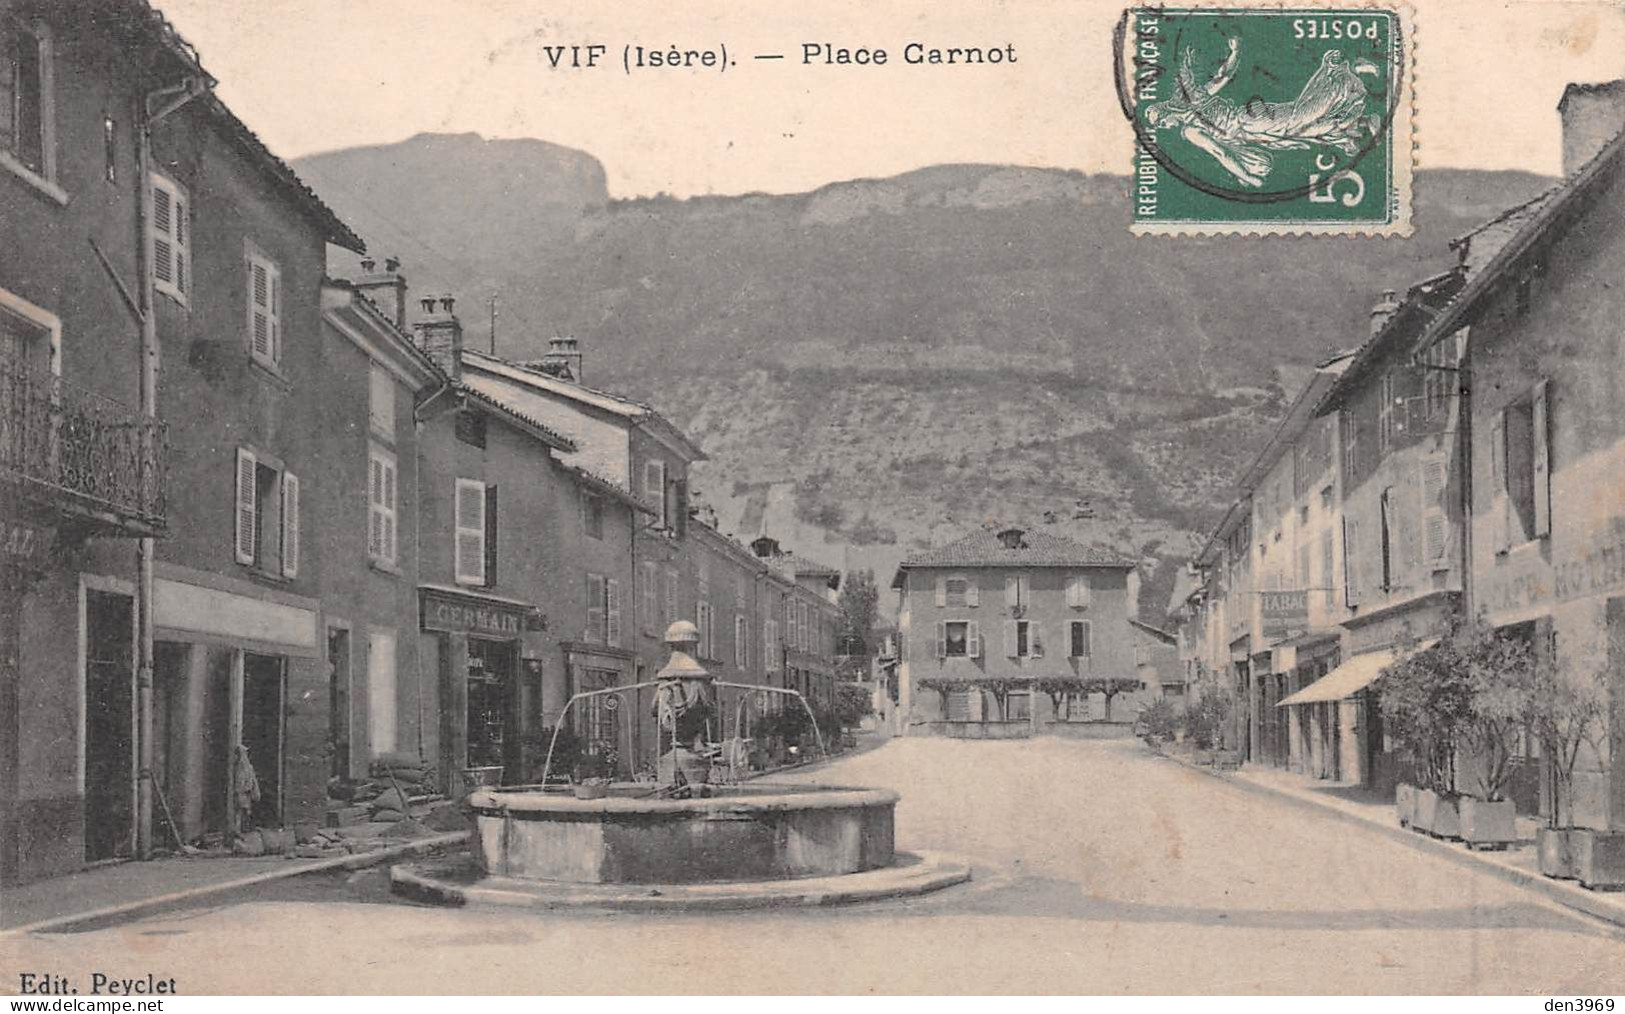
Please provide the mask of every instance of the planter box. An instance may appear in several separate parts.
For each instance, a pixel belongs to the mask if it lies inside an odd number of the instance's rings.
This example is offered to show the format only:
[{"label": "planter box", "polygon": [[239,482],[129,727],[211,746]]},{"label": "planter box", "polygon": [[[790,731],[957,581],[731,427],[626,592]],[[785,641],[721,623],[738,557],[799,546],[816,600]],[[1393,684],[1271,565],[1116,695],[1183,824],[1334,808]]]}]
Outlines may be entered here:
[{"label": "planter box", "polygon": [[1574,853],[1573,838],[1574,830],[1569,828],[1556,828],[1542,827],[1537,830],[1537,854],[1539,871],[1545,876],[1557,879],[1578,879],[1579,873]]},{"label": "planter box", "polygon": [[1203,749],[1194,749],[1191,754],[1192,763],[1201,766],[1212,766],[1214,763],[1214,751]]},{"label": "planter box", "polygon": [[1503,847],[1516,841],[1515,805],[1512,800],[1489,801],[1463,796],[1459,801],[1460,834],[1470,848],[1487,846]]},{"label": "planter box", "polygon": [[1592,830],[1576,828],[1570,831],[1570,839],[1577,878],[1583,886],[1590,888],[1614,889],[1625,888],[1625,832]]},{"label": "planter box", "polygon": [[1223,770],[1239,770],[1242,765],[1242,752],[1238,750],[1220,750],[1215,753],[1215,766]]},{"label": "planter box", "polygon": [[1418,788],[1412,785],[1401,783],[1395,787],[1395,807],[1400,826],[1409,827],[1414,823],[1416,810]]},{"label": "planter box", "polygon": [[1458,799],[1454,797],[1445,797],[1430,789],[1419,789],[1416,796],[1416,809],[1412,825],[1412,829],[1441,838],[1459,839],[1461,835],[1461,822]]}]

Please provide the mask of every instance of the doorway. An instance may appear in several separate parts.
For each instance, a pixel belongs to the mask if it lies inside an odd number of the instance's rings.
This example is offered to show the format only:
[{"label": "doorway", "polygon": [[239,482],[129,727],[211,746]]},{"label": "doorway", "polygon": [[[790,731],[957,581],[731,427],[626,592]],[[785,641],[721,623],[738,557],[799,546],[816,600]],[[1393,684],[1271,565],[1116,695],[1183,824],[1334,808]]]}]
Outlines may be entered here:
[{"label": "doorway", "polygon": [[351,679],[351,635],[348,629],[328,628],[329,717],[328,726],[329,776],[347,778],[351,776],[350,709]]},{"label": "doorway", "polygon": [[502,767],[505,780],[521,779],[516,754],[522,738],[522,731],[516,728],[516,677],[517,654],[514,642],[485,640],[472,637],[468,638],[467,683],[467,766],[471,768],[484,767]]},{"label": "doorway", "polygon": [[133,598],[123,595],[91,590],[86,591],[86,617],[84,835],[86,861],[95,862],[131,855],[135,769],[133,723]]},{"label": "doorway", "polygon": [[246,825],[252,827],[277,827],[281,825],[282,753],[285,667],[283,657],[245,652],[243,658],[242,730],[241,741],[247,752],[259,789],[259,799],[252,802],[246,815]]}]

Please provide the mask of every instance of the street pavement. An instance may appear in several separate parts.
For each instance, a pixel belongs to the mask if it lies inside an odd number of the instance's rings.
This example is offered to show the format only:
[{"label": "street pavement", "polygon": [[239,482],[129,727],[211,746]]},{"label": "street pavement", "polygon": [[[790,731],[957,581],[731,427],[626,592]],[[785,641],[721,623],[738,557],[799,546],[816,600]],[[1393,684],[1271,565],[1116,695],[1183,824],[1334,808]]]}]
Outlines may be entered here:
[{"label": "street pavement", "polygon": [[393,900],[383,870],[297,878],[189,910],[86,933],[26,936],[0,946],[0,983],[15,984],[17,970],[87,976],[90,970],[172,976],[185,993],[763,993],[1509,993],[1579,995],[1625,992],[1625,934],[1516,886],[1342,821],[1260,795],[1152,755],[1133,741],[1072,741],[1047,738],[1016,743],[906,739],[798,776],[792,780],[893,787],[903,794],[896,820],[899,847],[950,852],[972,860],[975,882],[921,899],[817,910],[691,915],[564,914],[502,909],[437,909]]}]

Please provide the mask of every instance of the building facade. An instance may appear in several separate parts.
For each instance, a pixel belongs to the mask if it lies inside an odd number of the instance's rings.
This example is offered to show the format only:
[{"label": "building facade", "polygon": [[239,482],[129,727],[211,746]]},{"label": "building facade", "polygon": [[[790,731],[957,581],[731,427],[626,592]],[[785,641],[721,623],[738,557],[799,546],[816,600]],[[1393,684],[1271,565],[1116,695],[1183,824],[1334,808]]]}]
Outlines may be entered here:
[{"label": "building facade", "polygon": [[1134,617],[1137,586],[1135,564],[1126,558],[1051,535],[1012,527],[995,532],[986,530],[904,560],[891,583],[900,596],[900,707],[907,716],[908,733],[998,737],[1028,736],[1036,728],[1071,722],[1129,722],[1148,696],[1136,673],[1135,629],[1127,622]]}]

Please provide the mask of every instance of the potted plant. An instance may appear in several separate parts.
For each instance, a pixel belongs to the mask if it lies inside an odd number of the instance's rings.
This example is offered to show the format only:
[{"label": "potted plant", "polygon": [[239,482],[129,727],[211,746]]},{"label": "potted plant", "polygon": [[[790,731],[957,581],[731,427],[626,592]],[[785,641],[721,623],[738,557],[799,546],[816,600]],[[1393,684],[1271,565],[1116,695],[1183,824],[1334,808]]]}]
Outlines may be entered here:
[{"label": "potted plant", "polygon": [[576,767],[576,779],[572,788],[576,799],[603,799],[607,794],[618,758],[612,748],[598,752],[590,752],[581,757]]},{"label": "potted plant", "polygon": [[1419,832],[1450,838],[1460,836],[1460,819],[1455,781],[1457,736],[1471,714],[1472,688],[1466,670],[1454,647],[1454,638],[1446,638],[1434,647],[1408,654],[1383,670],[1377,683],[1386,734],[1409,761],[1417,781],[1413,791],[1396,791],[1396,807],[1401,807],[1401,822]]},{"label": "potted plant", "polygon": [[[1589,745],[1598,757],[1606,727],[1606,678],[1601,672],[1582,682],[1564,677],[1553,665],[1539,666],[1535,681],[1538,692],[1533,712],[1533,729],[1541,745],[1551,778],[1551,799],[1546,825],[1537,829],[1537,866],[1543,875],[1559,879],[1585,879],[1594,884],[1607,872],[1597,868],[1597,857],[1606,855],[1606,850],[1597,850],[1591,840],[1595,832],[1574,827],[1574,771],[1583,747]],[[1582,872],[1578,854],[1585,851],[1588,867]]]},{"label": "potted plant", "polygon": [[1192,762],[1201,765],[1212,765],[1215,761],[1215,752],[1224,745],[1224,730],[1233,709],[1233,699],[1228,689],[1215,679],[1202,681],[1186,711],[1185,720],[1187,739],[1193,743]]},{"label": "potted plant", "polygon": [[1473,791],[1460,799],[1461,835],[1469,848],[1504,847],[1516,840],[1515,805],[1505,794],[1511,777],[1518,732],[1534,723],[1537,663],[1528,645],[1476,624],[1456,640],[1456,652],[1471,685],[1470,714],[1458,729],[1458,744],[1470,763]]},{"label": "potted plant", "polygon": [[1178,719],[1178,715],[1171,702],[1164,698],[1159,698],[1141,711],[1139,721],[1144,731],[1143,739],[1151,749],[1160,753],[1164,744],[1172,740]]}]

